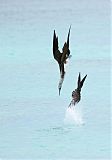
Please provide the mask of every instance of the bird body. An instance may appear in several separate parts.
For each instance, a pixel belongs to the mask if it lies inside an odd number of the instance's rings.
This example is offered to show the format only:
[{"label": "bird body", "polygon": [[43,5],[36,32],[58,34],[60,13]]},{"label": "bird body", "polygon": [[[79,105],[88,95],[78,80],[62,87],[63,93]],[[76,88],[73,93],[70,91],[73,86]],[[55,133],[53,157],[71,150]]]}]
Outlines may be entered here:
[{"label": "bird body", "polygon": [[67,39],[67,42],[65,42],[63,47],[62,50],[62,54],[59,50],[58,41],[58,37],[57,37],[54,29],[53,42],[53,53],[54,59],[58,62],[60,73],[60,79],[58,87],[59,91],[59,95],[60,95],[61,87],[62,89],[62,84],[64,80],[65,72],[65,65],[67,62],[67,60],[70,56],[69,43],[69,39],[71,26],[70,26]]},{"label": "bird body", "polygon": [[70,108],[73,104],[75,107],[75,104],[79,102],[81,99],[81,90],[84,82],[87,76],[87,74],[81,81],[81,78],[80,73],[79,73],[77,85],[77,90],[76,88],[73,92],[72,90],[72,100],[69,106]]}]

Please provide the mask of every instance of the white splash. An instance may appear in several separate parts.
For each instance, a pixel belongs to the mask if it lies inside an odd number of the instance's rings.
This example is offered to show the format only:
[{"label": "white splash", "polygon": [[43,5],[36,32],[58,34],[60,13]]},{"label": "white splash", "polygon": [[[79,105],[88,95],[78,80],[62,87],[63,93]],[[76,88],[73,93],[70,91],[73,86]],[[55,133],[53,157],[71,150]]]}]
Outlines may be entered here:
[{"label": "white splash", "polygon": [[84,125],[84,121],[82,116],[82,112],[80,107],[78,104],[74,106],[73,104],[71,107],[67,108],[65,115],[64,123],[66,124],[79,125]]}]

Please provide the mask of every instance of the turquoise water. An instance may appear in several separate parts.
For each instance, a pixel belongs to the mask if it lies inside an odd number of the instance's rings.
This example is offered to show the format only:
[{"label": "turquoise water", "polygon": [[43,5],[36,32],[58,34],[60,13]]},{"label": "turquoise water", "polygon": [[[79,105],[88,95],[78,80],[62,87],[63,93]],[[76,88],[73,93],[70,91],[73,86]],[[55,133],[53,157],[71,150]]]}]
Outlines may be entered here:
[{"label": "turquoise water", "polygon": [[[110,5],[108,1],[101,0],[101,2],[89,0],[84,1],[80,0],[72,1],[65,0],[57,1],[42,1],[18,0],[5,2],[1,0],[0,7],[0,92],[0,159],[34,159],[65,160],[80,159],[84,160],[95,159],[110,159],[110,104],[111,106],[110,97],[110,69],[111,65],[110,50]],[[70,24],[72,24],[70,41],[70,45],[72,57],[70,61],[60,97],[58,95],[58,89],[57,89],[59,78],[58,66],[52,55],[52,42],[53,30],[56,29],[56,31],[59,36],[59,45],[61,49],[66,38]],[[71,92],[76,87],[77,77],[80,70],[82,77],[86,74],[88,75],[82,90],[82,98],[80,103],[76,106],[75,110],[68,110],[67,108],[71,100]]]}]

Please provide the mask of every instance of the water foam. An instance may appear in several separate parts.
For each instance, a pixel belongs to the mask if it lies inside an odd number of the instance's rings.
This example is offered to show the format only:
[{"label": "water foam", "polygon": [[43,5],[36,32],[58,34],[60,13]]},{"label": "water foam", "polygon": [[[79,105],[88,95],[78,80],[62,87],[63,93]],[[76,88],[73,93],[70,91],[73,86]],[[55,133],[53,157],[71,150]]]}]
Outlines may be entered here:
[{"label": "water foam", "polygon": [[84,119],[83,119],[81,107],[77,104],[78,105],[73,106],[75,105],[73,105],[70,107],[66,109],[64,122],[65,124],[80,125],[84,125]]}]

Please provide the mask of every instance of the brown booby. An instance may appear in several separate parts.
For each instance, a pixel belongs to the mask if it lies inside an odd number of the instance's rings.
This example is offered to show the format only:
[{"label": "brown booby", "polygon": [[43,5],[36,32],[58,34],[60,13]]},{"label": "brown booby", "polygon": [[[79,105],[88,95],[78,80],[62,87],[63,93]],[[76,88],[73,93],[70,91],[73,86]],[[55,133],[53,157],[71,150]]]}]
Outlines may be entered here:
[{"label": "brown booby", "polygon": [[65,72],[65,64],[66,64],[68,59],[72,56],[70,54],[69,43],[69,39],[71,26],[70,26],[67,39],[67,42],[65,42],[63,48],[62,47],[62,52],[59,51],[58,40],[58,35],[57,37],[54,29],[53,42],[53,53],[54,59],[58,62],[59,66],[60,74],[60,79],[58,87],[59,91],[59,95],[60,95],[61,87],[62,89],[62,84],[64,80]]},{"label": "brown booby", "polygon": [[87,74],[81,81],[81,78],[80,73],[79,73],[77,85],[77,89],[75,89],[72,93],[72,100],[69,106],[70,108],[73,104],[75,107],[75,104],[79,102],[81,99],[81,89],[85,80],[87,76]]}]

